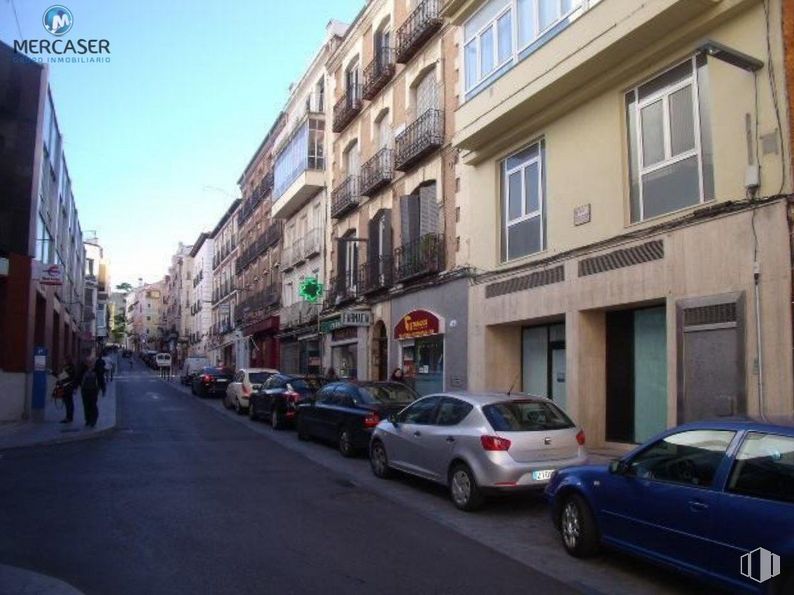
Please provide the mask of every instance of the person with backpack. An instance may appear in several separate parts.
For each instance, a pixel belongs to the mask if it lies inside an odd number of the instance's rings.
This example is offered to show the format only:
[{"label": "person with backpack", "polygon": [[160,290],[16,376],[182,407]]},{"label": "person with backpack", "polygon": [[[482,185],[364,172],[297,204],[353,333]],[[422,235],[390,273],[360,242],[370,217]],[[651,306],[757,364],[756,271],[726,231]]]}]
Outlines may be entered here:
[{"label": "person with backpack", "polygon": [[86,362],[86,366],[83,373],[80,384],[80,388],[85,418],[86,426],[94,428],[98,418],[98,412],[97,401],[100,389],[99,377],[96,371],[96,364],[89,355],[89,357]]}]

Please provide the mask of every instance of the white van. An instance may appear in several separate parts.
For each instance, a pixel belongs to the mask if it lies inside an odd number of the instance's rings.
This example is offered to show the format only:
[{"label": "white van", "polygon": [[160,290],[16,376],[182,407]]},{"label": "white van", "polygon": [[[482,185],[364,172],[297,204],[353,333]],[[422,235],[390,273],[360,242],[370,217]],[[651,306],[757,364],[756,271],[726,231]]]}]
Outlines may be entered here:
[{"label": "white van", "polygon": [[161,368],[166,367],[170,368],[172,364],[171,355],[168,353],[157,353],[155,357],[155,361],[158,367]]},{"label": "white van", "polygon": [[191,383],[193,375],[203,368],[212,366],[208,358],[204,357],[189,357],[185,359],[182,367],[181,376],[181,380],[182,384],[187,385]]}]

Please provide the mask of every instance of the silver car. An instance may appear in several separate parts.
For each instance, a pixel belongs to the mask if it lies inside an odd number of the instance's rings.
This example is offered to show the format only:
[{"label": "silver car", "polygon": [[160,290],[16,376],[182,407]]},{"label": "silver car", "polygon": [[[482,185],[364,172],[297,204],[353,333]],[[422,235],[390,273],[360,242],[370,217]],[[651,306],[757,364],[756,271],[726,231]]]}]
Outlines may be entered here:
[{"label": "silver car", "polygon": [[474,510],[480,506],[489,492],[514,492],[522,490],[540,490],[548,483],[555,469],[587,462],[584,433],[551,401],[542,397],[488,393],[453,392],[430,395],[418,400],[387,420],[381,421],[375,429],[370,444],[370,463],[375,476],[386,478],[395,469],[447,485],[454,504],[462,510]]}]

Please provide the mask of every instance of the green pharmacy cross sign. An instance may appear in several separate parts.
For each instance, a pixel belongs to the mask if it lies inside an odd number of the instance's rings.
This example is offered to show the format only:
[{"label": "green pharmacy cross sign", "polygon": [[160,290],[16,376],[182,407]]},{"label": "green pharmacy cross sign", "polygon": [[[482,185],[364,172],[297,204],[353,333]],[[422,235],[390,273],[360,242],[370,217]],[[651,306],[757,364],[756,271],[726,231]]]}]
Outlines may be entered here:
[{"label": "green pharmacy cross sign", "polygon": [[301,282],[299,290],[299,295],[310,303],[316,303],[323,296],[323,284],[318,281],[316,277],[308,277]]}]

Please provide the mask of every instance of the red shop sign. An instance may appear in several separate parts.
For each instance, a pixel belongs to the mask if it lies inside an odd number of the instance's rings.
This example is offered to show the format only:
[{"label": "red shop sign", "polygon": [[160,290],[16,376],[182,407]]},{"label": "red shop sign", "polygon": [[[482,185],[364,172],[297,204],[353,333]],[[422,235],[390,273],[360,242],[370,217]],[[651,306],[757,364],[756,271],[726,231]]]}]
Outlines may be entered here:
[{"label": "red shop sign", "polygon": [[400,319],[394,330],[394,337],[398,340],[415,338],[438,334],[442,332],[441,327],[441,322],[438,316],[426,310],[415,310],[410,312]]}]

